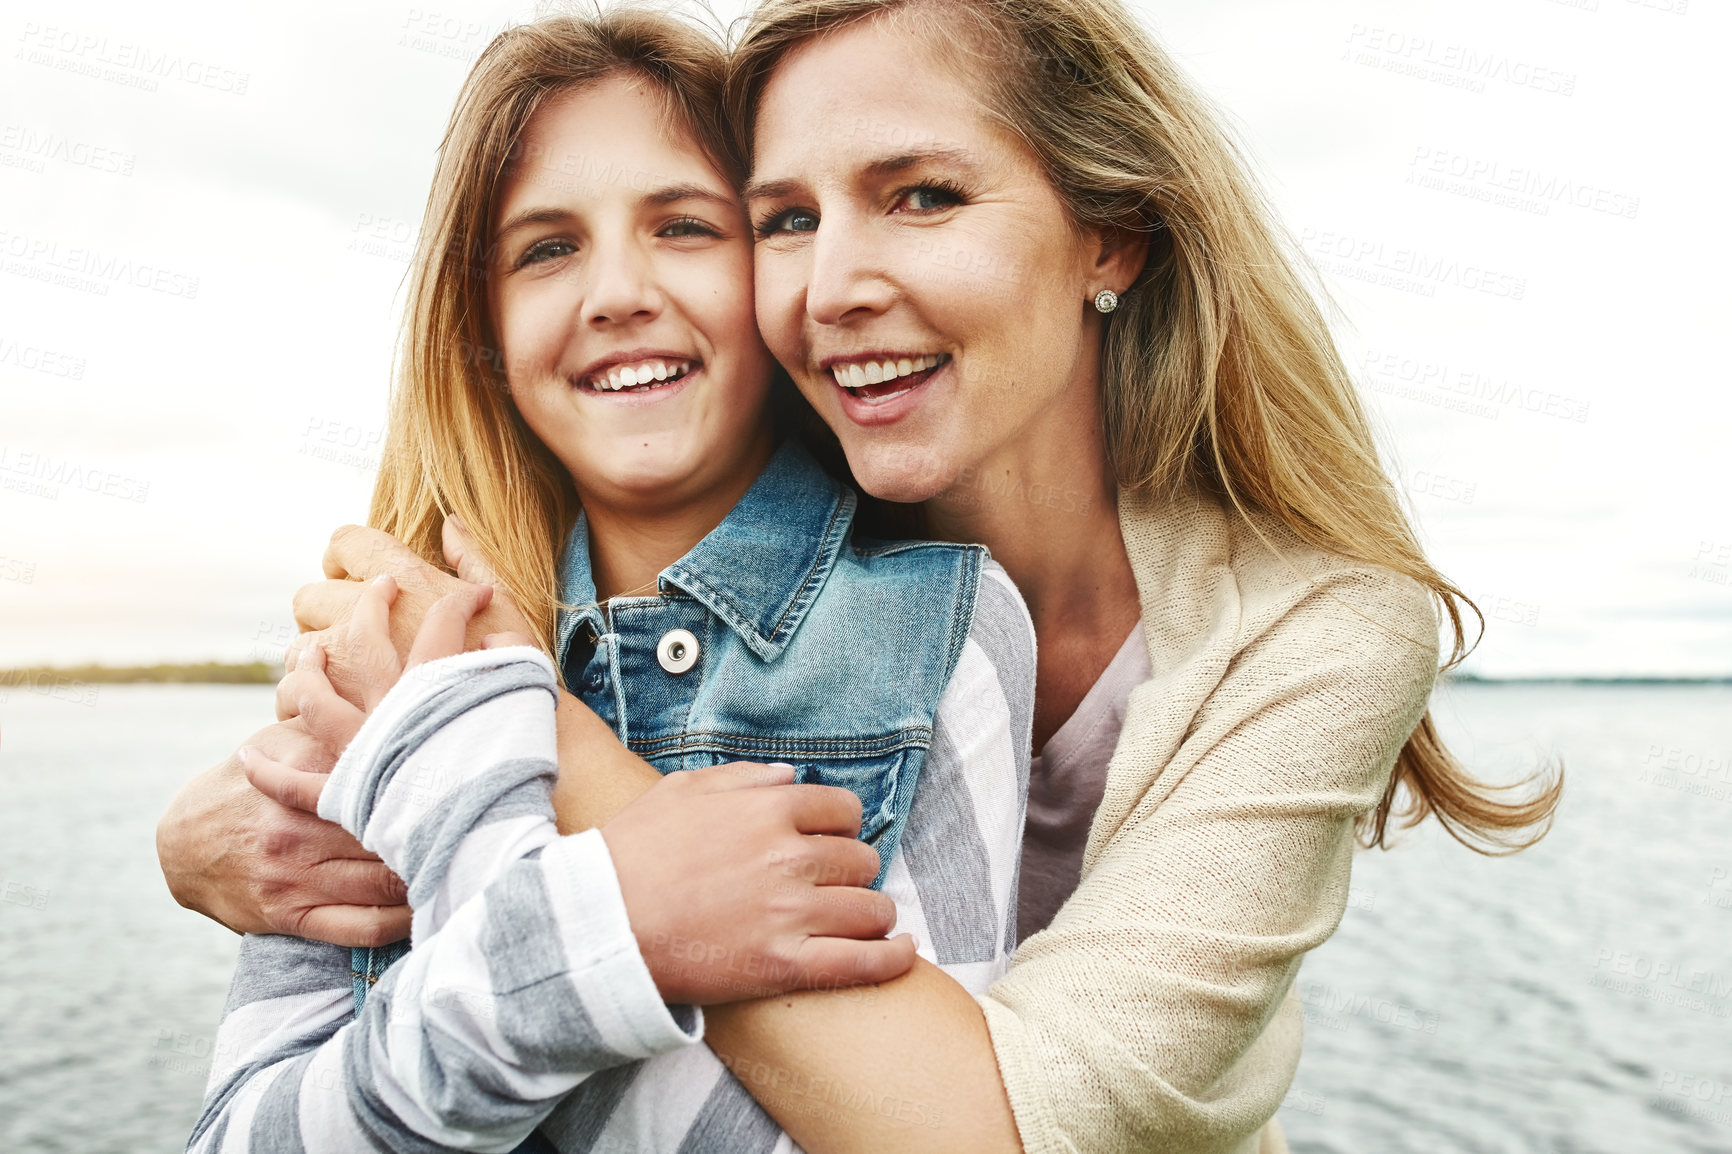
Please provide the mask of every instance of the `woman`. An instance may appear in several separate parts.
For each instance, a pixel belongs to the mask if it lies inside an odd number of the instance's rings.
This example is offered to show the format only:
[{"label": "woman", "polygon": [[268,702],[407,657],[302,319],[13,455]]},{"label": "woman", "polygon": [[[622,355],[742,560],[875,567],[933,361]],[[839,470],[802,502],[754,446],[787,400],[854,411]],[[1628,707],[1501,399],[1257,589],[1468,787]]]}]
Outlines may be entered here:
[{"label": "woman", "polygon": [[[1427,563],[1400,509],[1311,289],[1224,134],[1169,60],[1111,0],[771,0],[757,9],[737,51],[731,110],[750,140],[760,322],[770,346],[839,437],[858,480],[873,495],[923,501],[934,535],[985,542],[1022,588],[1040,637],[1035,746],[1058,740],[1080,710],[1111,755],[1072,762],[1081,781],[1038,777],[1031,786],[1030,878],[1044,877],[1051,922],[1030,925],[1009,974],[976,1000],[923,964],[861,1003],[822,993],[713,1010],[706,1037],[736,1070],[780,1070],[947,1106],[944,1127],[915,1128],[868,1109],[802,1116],[800,1093],[751,1076],[745,1084],[806,1148],[1248,1151],[1282,1146],[1272,1118],[1298,1063],[1301,1018],[1291,987],[1302,955],[1329,937],[1344,910],[1354,837],[1382,845],[1389,821],[1435,816],[1467,843],[1490,849],[1523,845],[1556,807],[1558,783],[1506,804],[1464,775],[1440,744],[1424,709],[1436,668],[1437,599],[1463,652],[1459,593]],[[847,359],[908,352],[949,358],[912,387],[855,378]]]},{"label": "woman", "polygon": [[[1345,902],[1355,829],[1380,844],[1402,788],[1410,819],[1435,812],[1456,833],[1494,845],[1550,814],[1556,788],[1527,804],[1499,805],[1442,750],[1424,704],[1435,672],[1435,598],[1442,601],[1462,652],[1458,594],[1425,560],[1379,465],[1369,430],[1309,288],[1245,175],[1244,165],[1170,62],[1114,0],[1011,0],[1010,3],[766,0],[736,51],[730,108],[752,140],[748,200],[759,237],[758,320],[776,356],[839,437],[858,481],[872,494],[923,501],[935,536],[986,543],[1019,583],[1040,638],[1036,746],[1101,691],[1127,703],[1112,759],[1067,792],[1038,770],[1031,780],[1031,827],[1050,813],[1056,837],[1031,842],[1058,878],[1064,831],[1082,813],[1090,825],[1075,884],[1052,920],[1020,945],[1013,970],[979,1001],[983,1022],[973,1031],[949,1031],[935,1066],[970,1070],[970,1057],[994,1057],[1017,1135],[1028,1150],[1254,1150],[1298,1063],[1300,1013],[1290,991],[1300,959],[1333,931]],[[822,994],[766,1027],[755,1007],[712,1017],[710,1039],[719,1050],[750,1044],[752,1057],[859,1076],[811,1043],[819,1015],[857,1037]],[[879,1007],[869,1044],[891,1077],[899,1051],[891,1041],[963,999],[919,968]],[[837,352],[898,346],[947,358],[911,390],[834,373]],[[981,485],[1079,489],[1082,503],[1117,509],[1119,524],[976,500]],[[1116,679],[1111,666],[1137,609],[1150,677]],[[1012,1137],[990,1094],[976,1094],[982,1149]],[[867,107],[879,141],[847,139],[851,113]],[[794,1129],[802,1143],[829,1149],[832,1132]],[[932,1093],[974,1091],[972,1082],[941,1083]]]},{"label": "woman", "polygon": [[[579,699],[663,774],[745,759],[784,763],[822,808],[806,829],[829,836],[776,860],[770,887],[790,873],[833,876],[828,933],[881,937],[893,919],[920,930],[923,950],[977,992],[1008,968],[1033,674],[1032,632],[1013,588],[978,546],[870,540],[855,532],[856,497],[771,426],[772,364],[755,328],[750,290],[751,243],[725,138],[706,140],[700,125],[719,123],[721,47],[665,16],[623,12],[591,19],[552,18],[509,30],[488,47],[467,82],[442,151],[412,295],[408,363],[392,424],[393,459],[378,499],[397,528],[440,523],[441,510],[458,507],[516,590],[558,593],[534,619]],[[317,659],[300,662],[278,695],[328,748],[347,748],[328,780],[244,750],[250,774],[280,791],[301,790],[402,877],[414,908],[413,949],[379,975],[340,948],[269,935],[245,940],[194,1150],[413,1148],[509,1149],[536,1129],[553,1148],[774,1150],[786,1140],[697,1037],[702,1015],[665,1006],[726,981],[731,997],[786,988],[758,959],[712,954],[705,938],[680,950],[695,976],[645,966],[630,860],[681,834],[631,806],[600,830],[559,837],[553,823],[555,667],[525,634],[493,652],[454,654],[487,589],[429,612],[401,681],[387,626],[396,585],[384,577],[368,586],[346,640],[362,710],[335,696]],[[881,956],[885,977],[906,968],[914,942],[901,938],[842,948]],[[502,374],[450,360],[455,345],[501,349]]]}]

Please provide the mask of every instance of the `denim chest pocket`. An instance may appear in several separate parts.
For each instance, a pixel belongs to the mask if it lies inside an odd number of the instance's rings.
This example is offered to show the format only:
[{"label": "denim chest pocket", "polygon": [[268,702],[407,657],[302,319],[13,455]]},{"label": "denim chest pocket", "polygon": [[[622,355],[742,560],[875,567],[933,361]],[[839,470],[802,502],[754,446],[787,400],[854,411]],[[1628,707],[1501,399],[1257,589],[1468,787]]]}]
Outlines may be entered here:
[{"label": "denim chest pocket", "polygon": [[903,792],[898,788],[909,757],[909,750],[903,749],[875,757],[860,759],[828,759],[813,761],[788,759],[796,768],[796,783],[845,787],[861,800],[862,820],[859,839],[876,847],[882,835],[894,824]]},{"label": "denim chest pocket", "polygon": [[923,751],[905,747],[853,756],[830,753],[815,756],[810,752],[729,750],[681,750],[636,748],[636,742],[633,748],[663,774],[740,761],[793,764],[796,784],[815,784],[846,788],[861,800],[862,818],[859,839],[878,848],[886,832],[899,825],[898,816],[905,816],[913,795],[908,775],[917,772]]}]

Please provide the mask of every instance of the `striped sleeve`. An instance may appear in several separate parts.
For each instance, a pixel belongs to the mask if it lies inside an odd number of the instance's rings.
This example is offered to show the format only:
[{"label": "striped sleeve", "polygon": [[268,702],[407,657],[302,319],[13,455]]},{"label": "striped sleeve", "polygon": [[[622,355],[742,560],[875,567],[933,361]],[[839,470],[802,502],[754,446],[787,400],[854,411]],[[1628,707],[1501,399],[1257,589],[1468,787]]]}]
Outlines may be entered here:
[{"label": "striped sleeve", "polygon": [[1017,877],[1027,799],[1035,673],[1035,636],[1030,616],[1017,589],[1001,566],[992,561],[983,567],[969,637],[936,713],[933,743],[920,775],[903,839],[887,873],[883,889],[898,905],[898,922],[892,933],[912,932],[920,942],[920,952],[977,996],[1008,969],[1015,944]]},{"label": "striped sleeve", "polygon": [[[1015,942],[1017,877],[1027,792],[1034,686],[1034,630],[1020,595],[1000,566],[990,562],[983,570],[968,640],[936,712],[933,744],[921,770],[907,826],[881,888],[897,905],[896,932],[915,932],[923,955],[977,996],[1008,969]],[[798,1148],[749,1093],[752,1084],[797,1085],[812,1109],[825,1109],[845,1100],[857,1106],[869,1088],[800,1080],[797,1072],[747,1065],[729,1070],[708,1047],[694,1047],[610,1071],[577,1088],[540,1129],[569,1154],[630,1150],[642,1154],[797,1154]]]},{"label": "striped sleeve", "polygon": [[510,1150],[589,1074],[692,1045],[702,1034],[698,1011],[663,1005],[632,935],[608,851],[598,830],[560,839],[553,828],[550,788],[554,774],[553,673],[545,658],[531,649],[471,653],[416,667],[370,716],[325,786],[320,814],[337,819],[404,878],[415,906],[415,948],[379,981],[358,1018],[353,1012],[347,949],[274,936],[247,938],[218,1037],[204,1109],[188,1145],[195,1151]]}]

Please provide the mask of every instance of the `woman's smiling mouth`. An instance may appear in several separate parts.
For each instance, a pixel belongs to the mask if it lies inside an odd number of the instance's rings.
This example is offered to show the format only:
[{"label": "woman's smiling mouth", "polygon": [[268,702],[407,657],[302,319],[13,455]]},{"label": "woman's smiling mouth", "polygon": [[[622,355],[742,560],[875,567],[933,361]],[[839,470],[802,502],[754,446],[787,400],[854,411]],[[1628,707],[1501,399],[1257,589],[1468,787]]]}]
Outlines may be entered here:
[{"label": "woman's smiling mouth", "polygon": [[831,359],[823,365],[837,385],[849,396],[862,403],[872,405],[881,404],[912,391],[922,385],[950,360],[949,354],[895,353]]}]

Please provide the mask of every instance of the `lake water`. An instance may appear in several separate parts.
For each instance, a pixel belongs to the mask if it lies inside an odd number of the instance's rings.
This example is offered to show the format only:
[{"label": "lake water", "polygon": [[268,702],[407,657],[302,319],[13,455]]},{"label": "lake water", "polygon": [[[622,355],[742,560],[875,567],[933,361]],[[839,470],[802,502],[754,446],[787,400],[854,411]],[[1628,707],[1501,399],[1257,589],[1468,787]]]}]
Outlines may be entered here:
[{"label": "lake water", "polygon": [[[1359,856],[1349,909],[1338,935],[1306,961],[1300,983],[1308,1014],[1305,1060],[1281,1116],[1296,1152],[1548,1152],[1732,1152],[1732,687],[1458,686],[1439,698],[1440,723],[1459,751],[1484,775],[1506,778],[1542,757],[1563,757],[1570,779],[1559,828],[1537,849],[1511,859],[1484,860],[1429,828],[1392,850]],[[11,689],[0,702],[0,1151],[135,1154],[180,1149],[195,1115],[237,938],[173,904],[154,861],[153,825],[181,780],[218,759],[271,716],[269,687],[104,686],[49,695]]]}]

